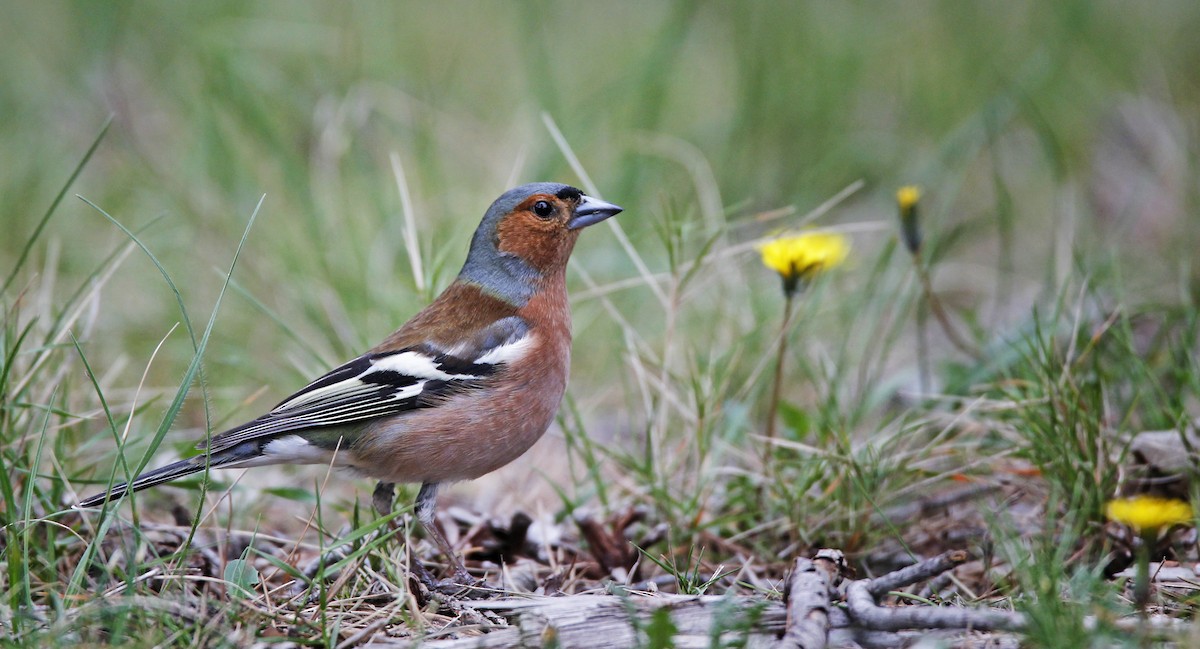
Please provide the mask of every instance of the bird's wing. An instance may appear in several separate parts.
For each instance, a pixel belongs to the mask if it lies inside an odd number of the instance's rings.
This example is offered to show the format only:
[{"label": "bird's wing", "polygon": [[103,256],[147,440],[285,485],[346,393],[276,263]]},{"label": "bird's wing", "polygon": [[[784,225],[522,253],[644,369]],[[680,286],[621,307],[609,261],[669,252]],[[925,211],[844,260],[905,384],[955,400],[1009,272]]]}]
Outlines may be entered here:
[{"label": "bird's wing", "polygon": [[252,440],[261,440],[289,432],[337,427],[419,408],[436,406],[450,396],[466,390],[484,387],[503,366],[523,356],[533,342],[529,327],[520,317],[510,316],[497,321],[451,347],[428,342],[391,351],[368,353],[329,372],[287,398],[263,416],[214,436],[208,444],[202,442],[197,446],[215,453]]}]

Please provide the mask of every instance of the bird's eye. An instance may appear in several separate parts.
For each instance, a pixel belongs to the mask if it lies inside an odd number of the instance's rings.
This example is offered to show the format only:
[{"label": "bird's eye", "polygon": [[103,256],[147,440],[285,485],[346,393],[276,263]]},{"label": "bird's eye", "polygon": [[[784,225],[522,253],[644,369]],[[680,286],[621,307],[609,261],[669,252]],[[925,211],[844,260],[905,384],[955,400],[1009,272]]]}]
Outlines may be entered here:
[{"label": "bird's eye", "polygon": [[553,213],[553,207],[548,201],[537,201],[533,206],[533,210],[536,215],[541,218],[549,218]]}]

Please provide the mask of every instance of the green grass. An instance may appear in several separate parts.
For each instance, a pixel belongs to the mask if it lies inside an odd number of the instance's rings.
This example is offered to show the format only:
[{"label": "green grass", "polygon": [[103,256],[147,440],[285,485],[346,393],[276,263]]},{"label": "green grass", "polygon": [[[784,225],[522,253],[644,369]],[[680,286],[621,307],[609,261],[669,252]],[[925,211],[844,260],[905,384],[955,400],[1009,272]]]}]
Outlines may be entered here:
[{"label": "green grass", "polygon": [[[452,619],[417,602],[406,581],[404,545],[382,537],[367,505],[367,483],[314,470],[225,473],[138,495],[103,516],[68,509],[81,496],[187,451],[195,440],[256,415],[303,381],[364,350],[405,320],[454,277],[479,214],[498,193],[518,182],[545,178],[589,186],[626,208],[616,224],[587,231],[569,270],[576,325],[569,395],[539,459],[524,458],[481,491],[457,486],[446,497],[487,516],[542,511],[571,535],[577,510],[608,520],[640,507],[627,535],[649,539],[638,574],[691,592],[769,592],[796,553],[837,546],[864,572],[952,547],[969,547],[992,562],[953,595],[965,603],[1010,605],[1034,615],[1030,646],[1135,642],[1116,628],[1134,609],[1107,568],[1123,555],[1103,521],[1103,502],[1128,486],[1126,449],[1133,432],[1178,427],[1198,414],[1197,166],[1196,3],[1016,3],[1000,8],[965,3],[728,5],[682,0],[651,5],[330,5],[315,3],[8,3],[0,39],[0,471],[0,629],[17,644],[236,645],[279,633],[310,645],[336,646],[383,615],[392,627],[436,637]],[[852,259],[801,296],[790,332],[778,442],[765,454],[762,436],[783,301],[777,278],[759,264],[752,243],[766,233],[805,224],[835,227],[853,238]],[[924,259],[938,298],[979,358],[956,349],[933,316],[908,253],[897,241],[894,189],[912,182],[923,185]],[[286,606],[283,585],[305,560],[342,540],[352,545],[305,601]],[[986,496],[926,512],[919,505],[965,488],[991,489]],[[1191,619],[1191,599],[1164,589],[1155,601],[1173,616]],[[669,620],[652,620],[643,633],[647,646],[669,646]],[[581,590],[595,582],[579,569],[565,583]],[[1174,554],[1194,563],[1194,547]]]}]

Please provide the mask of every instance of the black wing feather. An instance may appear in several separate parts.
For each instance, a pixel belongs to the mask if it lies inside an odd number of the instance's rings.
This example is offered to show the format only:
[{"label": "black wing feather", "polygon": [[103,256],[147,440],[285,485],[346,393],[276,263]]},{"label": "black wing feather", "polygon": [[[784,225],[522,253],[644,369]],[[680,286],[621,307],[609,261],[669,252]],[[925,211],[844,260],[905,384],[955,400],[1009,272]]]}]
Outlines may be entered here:
[{"label": "black wing feather", "polygon": [[[390,352],[367,354],[335,368],[282,401],[271,411],[251,421],[223,432],[209,441],[198,444],[198,448],[216,452],[234,447],[249,440],[305,430],[334,427],[437,405],[455,394],[485,386],[502,365],[477,362],[494,348],[515,342],[528,334],[529,328],[524,321],[514,316],[499,321],[479,334],[470,348],[453,355],[429,343]],[[436,372],[463,379],[449,380],[440,376],[416,376],[392,369],[377,368],[378,364],[392,357],[407,353],[416,354],[429,360]],[[345,383],[345,388],[322,395],[317,393]]]}]

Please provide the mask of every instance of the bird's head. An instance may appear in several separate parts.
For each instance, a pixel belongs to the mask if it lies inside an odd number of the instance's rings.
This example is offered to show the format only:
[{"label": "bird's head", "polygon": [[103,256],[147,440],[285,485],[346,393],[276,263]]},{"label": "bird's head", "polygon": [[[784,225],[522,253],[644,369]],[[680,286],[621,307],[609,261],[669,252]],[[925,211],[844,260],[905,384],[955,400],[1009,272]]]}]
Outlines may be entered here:
[{"label": "bird's head", "polygon": [[478,285],[487,292],[518,306],[524,304],[536,289],[536,280],[563,270],[582,228],[597,223],[622,211],[620,207],[588,196],[575,187],[556,183],[530,183],[507,191],[490,206],[474,235],[467,259],[459,278]]}]

